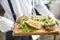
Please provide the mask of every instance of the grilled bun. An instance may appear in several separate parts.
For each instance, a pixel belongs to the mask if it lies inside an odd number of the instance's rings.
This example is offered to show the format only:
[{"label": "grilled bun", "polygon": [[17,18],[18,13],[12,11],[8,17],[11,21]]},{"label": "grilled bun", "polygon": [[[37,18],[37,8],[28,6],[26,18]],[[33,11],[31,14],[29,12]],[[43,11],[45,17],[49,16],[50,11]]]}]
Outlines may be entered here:
[{"label": "grilled bun", "polygon": [[34,28],[38,29],[42,29],[42,26],[45,24],[42,22],[40,22],[29,19],[30,20],[25,21],[27,25],[28,25]]},{"label": "grilled bun", "polygon": [[57,26],[56,23],[50,23],[52,24],[47,24],[46,26],[46,23],[43,27],[44,29],[48,31],[52,31],[56,29]]}]

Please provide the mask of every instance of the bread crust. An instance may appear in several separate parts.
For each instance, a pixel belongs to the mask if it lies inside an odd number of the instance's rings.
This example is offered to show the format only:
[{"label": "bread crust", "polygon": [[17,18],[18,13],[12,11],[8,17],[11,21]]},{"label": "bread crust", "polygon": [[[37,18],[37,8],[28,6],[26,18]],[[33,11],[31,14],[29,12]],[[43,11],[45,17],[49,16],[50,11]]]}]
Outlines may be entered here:
[{"label": "bread crust", "polygon": [[40,22],[29,19],[29,20],[26,21],[26,24],[34,28],[38,29],[42,29],[42,26],[45,24],[42,22]]}]

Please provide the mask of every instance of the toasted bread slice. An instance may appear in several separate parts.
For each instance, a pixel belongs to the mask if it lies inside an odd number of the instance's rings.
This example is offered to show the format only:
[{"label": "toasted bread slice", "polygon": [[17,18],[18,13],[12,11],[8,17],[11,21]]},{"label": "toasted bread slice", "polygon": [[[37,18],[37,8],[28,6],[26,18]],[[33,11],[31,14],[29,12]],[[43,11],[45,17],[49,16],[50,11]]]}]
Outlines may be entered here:
[{"label": "toasted bread slice", "polygon": [[30,20],[25,21],[26,23],[27,24],[34,28],[38,29],[42,29],[42,26],[45,24],[42,22],[40,22],[29,19]]},{"label": "toasted bread slice", "polygon": [[17,24],[18,23],[22,20],[29,17],[25,16],[19,16],[16,20]]}]

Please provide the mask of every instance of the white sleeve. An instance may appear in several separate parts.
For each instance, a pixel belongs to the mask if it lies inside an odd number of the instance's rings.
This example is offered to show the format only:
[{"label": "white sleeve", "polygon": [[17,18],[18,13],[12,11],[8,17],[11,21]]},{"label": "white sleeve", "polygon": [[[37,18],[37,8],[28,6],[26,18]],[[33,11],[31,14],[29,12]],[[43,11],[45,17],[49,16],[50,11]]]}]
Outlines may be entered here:
[{"label": "white sleeve", "polygon": [[55,21],[56,19],[54,16],[48,9],[44,4],[42,0],[39,0],[34,3],[36,3],[35,6],[36,9],[39,13],[40,14],[44,16],[49,16],[53,18]]},{"label": "white sleeve", "polygon": [[0,17],[0,31],[3,32],[11,31],[11,30],[13,27],[14,22],[13,22],[6,18],[2,17],[1,19]]},{"label": "white sleeve", "polygon": [[23,16],[23,14],[21,10],[21,7],[19,3],[19,0],[11,0],[12,5],[15,13],[16,17],[21,16]]}]

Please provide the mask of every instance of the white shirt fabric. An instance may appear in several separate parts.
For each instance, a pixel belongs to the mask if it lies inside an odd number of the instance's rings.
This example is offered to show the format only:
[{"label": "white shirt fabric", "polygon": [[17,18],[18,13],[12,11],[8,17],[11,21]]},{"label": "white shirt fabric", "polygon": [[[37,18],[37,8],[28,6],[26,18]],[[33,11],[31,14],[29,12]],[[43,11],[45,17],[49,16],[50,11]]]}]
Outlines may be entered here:
[{"label": "white shirt fabric", "polygon": [[[25,15],[26,16],[31,16],[32,14],[32,10],[35,8],[39,13],[40,14],[44,16],[49,16],[55,19],[54,15],[50,12],[44,4],[42,0],[11,0],[11,1],[14,11],[16,15],[16,17]],[[13,21],[14,21],[11,11],[9,7],[8,1],[6,0],[1,0],[1,4],[3,7],[5,11],[5,15],[4,16],[9,19]],[[33,4],[33,5],[32,6],[32,4]],[[35,13],[34,12],[34,14],[35,14]]]},{"label": "white shirt fabric", "polygon": [[[42,0],[11,0],[12,5],[17,19],[18,16],[23,16],[23,15],[27,16],[31,16],[32,15],[32,11],[34,10],[34,7],[39,13],[40,14],[44,16],[49,16],[55,19],[54,15],[50,12],[44,4]],[[13,21],[14,23],[14,20],[10,9],[8,4],[7,0],[1,0],[1,4],[3,7],[5,11],[4,17],[5,17]],[[35,37],[37,36],[33,36],[32,37],[34,40],[39,36]],[[8,27],[7,25],[6,27]],[[34,14],[35,16],[35,13]],[[3,25],[3,27],[4,27],[4,26]]]},{"label": "white shirt fabric", "polygon": [[1,4],[5,11],[4,17],[5,17],[13,21],[14,21],[13,16],[12,14],[9,6],[7,0],[0,0],[1,2]]}]

